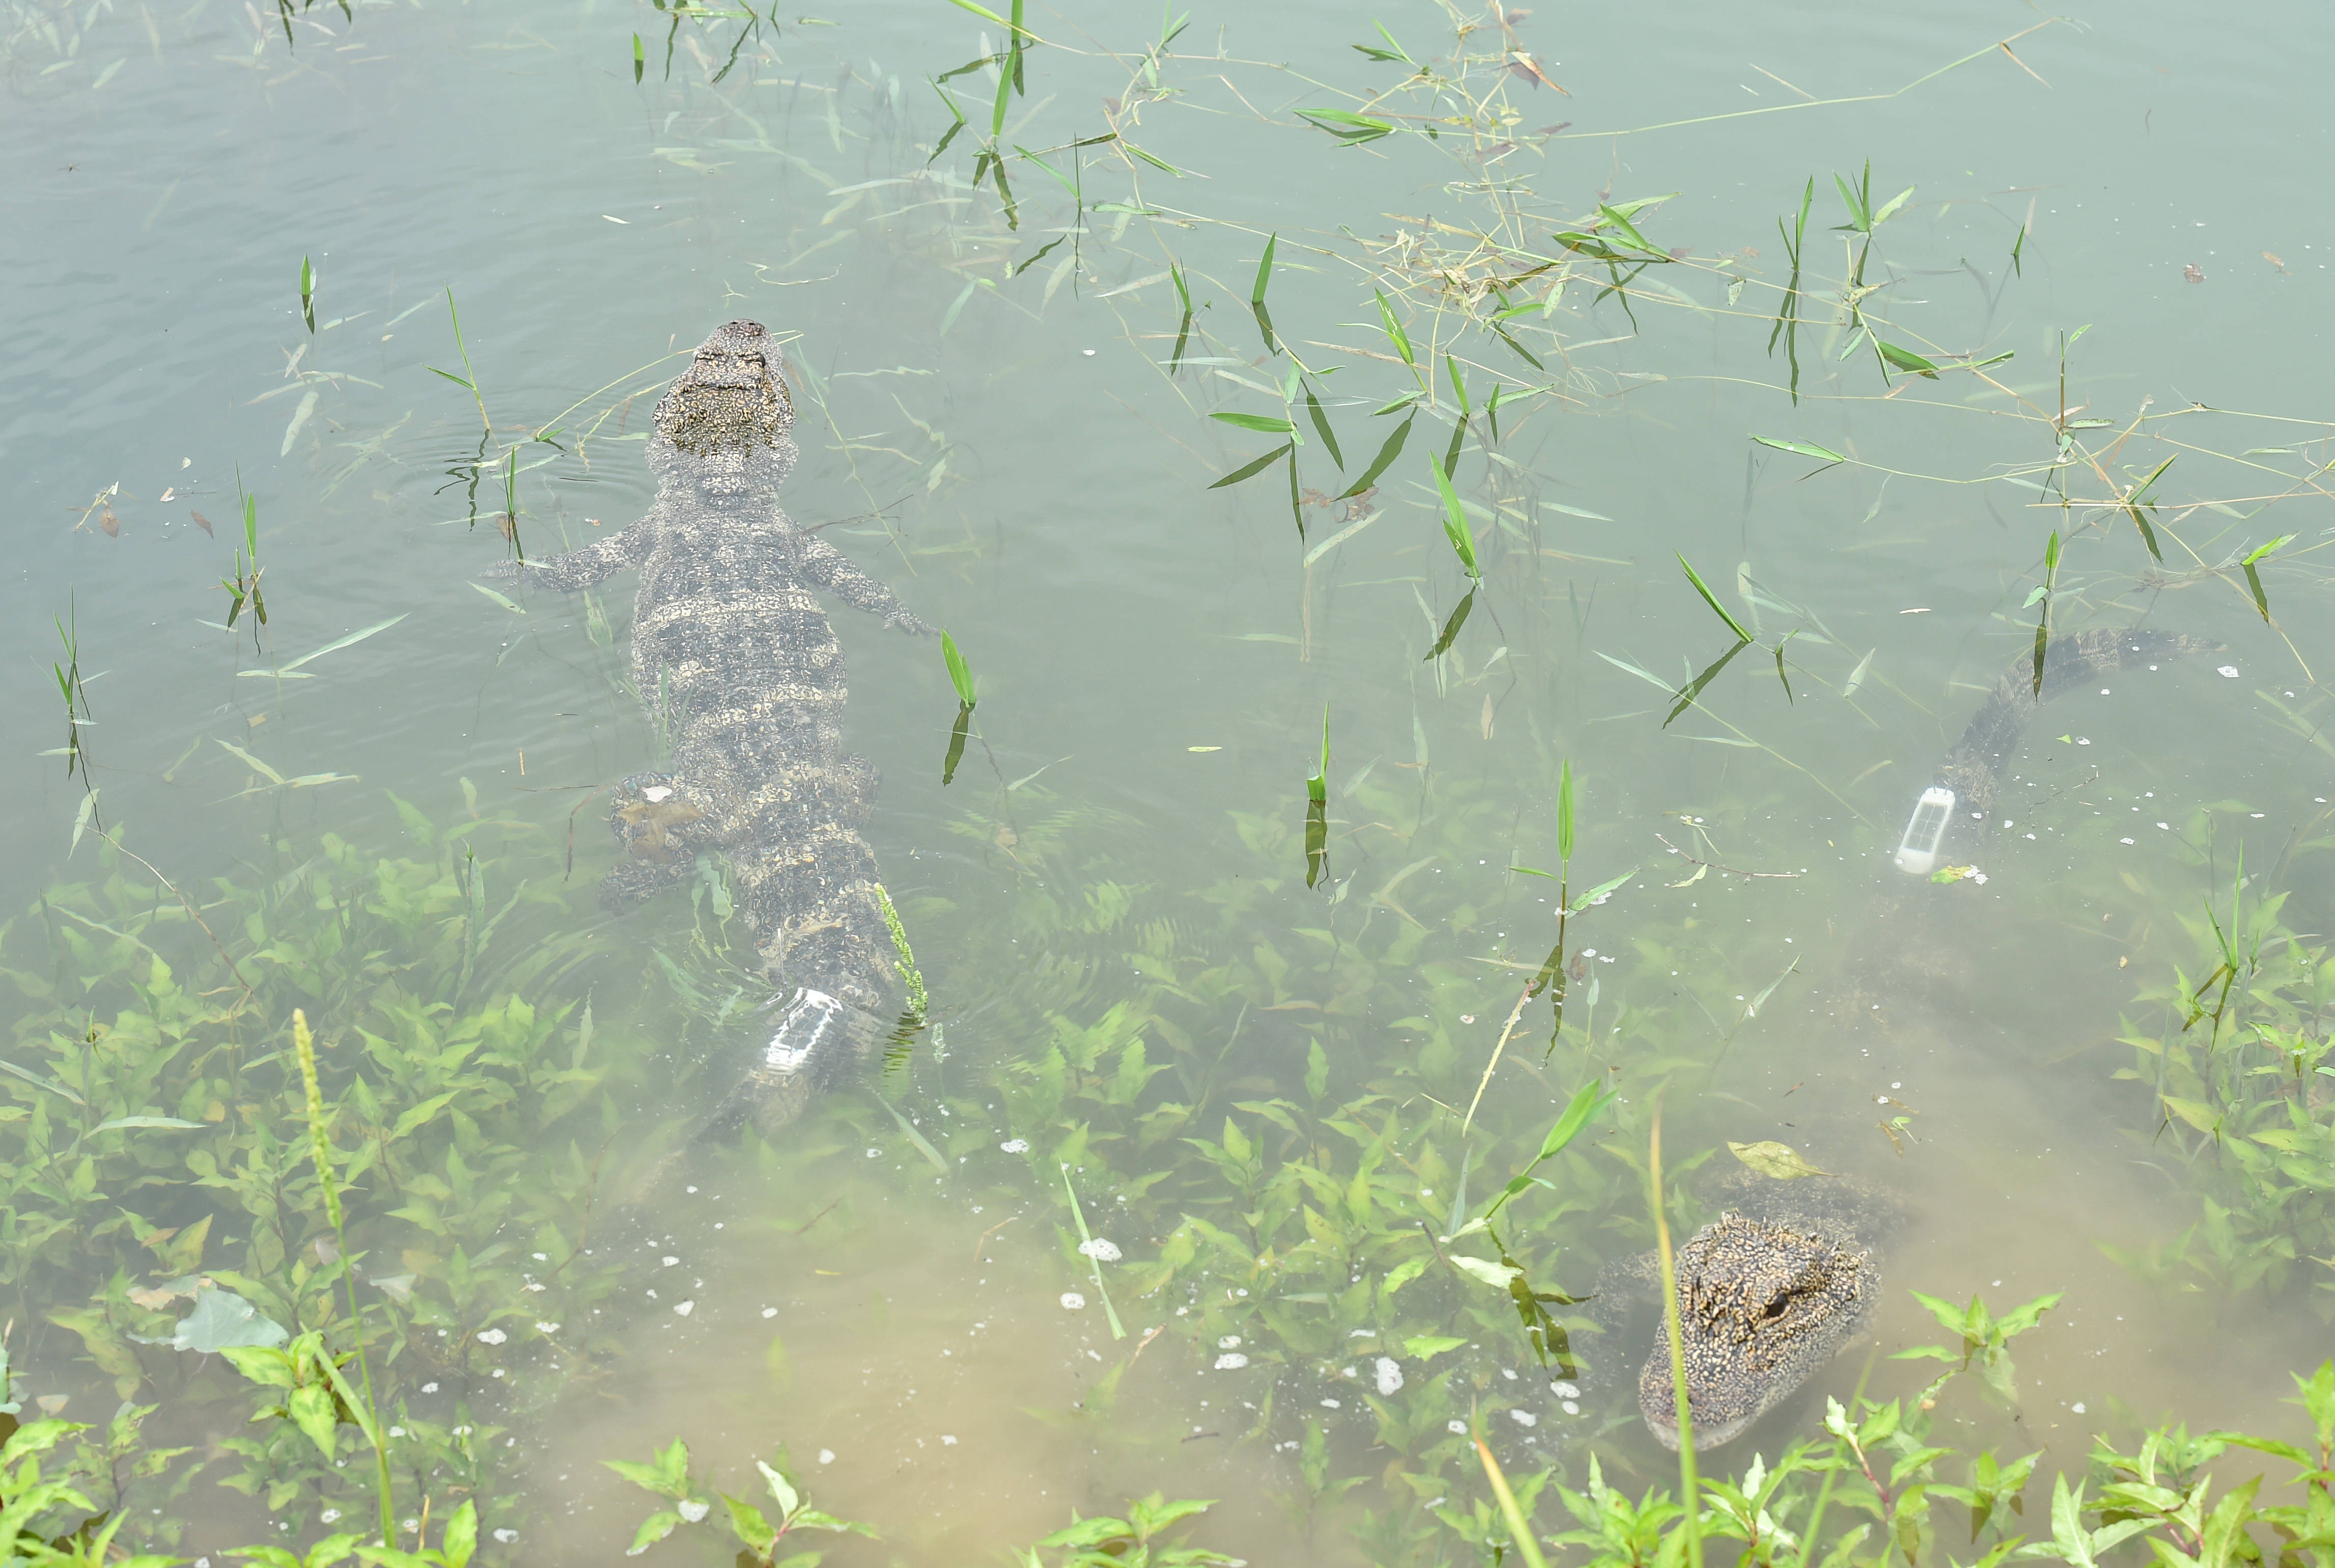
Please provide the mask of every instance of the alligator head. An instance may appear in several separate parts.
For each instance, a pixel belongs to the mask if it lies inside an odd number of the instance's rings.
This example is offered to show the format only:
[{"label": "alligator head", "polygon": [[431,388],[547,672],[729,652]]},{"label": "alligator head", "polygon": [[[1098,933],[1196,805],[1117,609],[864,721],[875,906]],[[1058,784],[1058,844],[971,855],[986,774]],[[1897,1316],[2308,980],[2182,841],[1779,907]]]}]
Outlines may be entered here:
[{"label": "alligator head", "polygon": [[797,451],[786,435],[793,418],[780,348],[760,323],[738,320],[718,328],[694,352],[692,367],[673,383],[655,408],[650,460],[662,482],[689,486],[707,496],[774,490],[792,467]]},{"label": "alligator head", "polygon": [[[1696,1234],[1676,1254],[1680,1319],[1690,1413],[1698,1450],[1729,1442],[1792,1392],[1832,1356],[1865,1319],[1877,1289],[1877,1273],[1869,1252],[1792,1227],[1729,1213]],[[1639,1401],[1649,1428],[1668,1448],[1679,1447],[1674,1384],[1667,1343],[1648,1357],[1639,1380]]]}]

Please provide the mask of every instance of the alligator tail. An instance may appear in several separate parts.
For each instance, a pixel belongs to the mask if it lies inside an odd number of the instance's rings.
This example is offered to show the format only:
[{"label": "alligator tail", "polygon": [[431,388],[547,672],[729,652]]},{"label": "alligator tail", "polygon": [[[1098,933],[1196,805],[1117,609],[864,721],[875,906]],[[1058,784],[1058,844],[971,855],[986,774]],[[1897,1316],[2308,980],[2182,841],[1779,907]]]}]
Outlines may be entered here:
[{"label": "alligator tail", "polygon": [[1991,820],[1995,798],[2030,716],[2043,702],[2095,679],[2125,668],[2217,651],[2220,645],[2209,640],[2165,631],[2096,629],[2065,634],[2047,644],[2039,674],[2031,656],[2016,660],[2004,673],[1917,800],[1894,859],[1902,870],[1926,875],[1941,857],[1939,846],[1947,830],[1982,828]]}]

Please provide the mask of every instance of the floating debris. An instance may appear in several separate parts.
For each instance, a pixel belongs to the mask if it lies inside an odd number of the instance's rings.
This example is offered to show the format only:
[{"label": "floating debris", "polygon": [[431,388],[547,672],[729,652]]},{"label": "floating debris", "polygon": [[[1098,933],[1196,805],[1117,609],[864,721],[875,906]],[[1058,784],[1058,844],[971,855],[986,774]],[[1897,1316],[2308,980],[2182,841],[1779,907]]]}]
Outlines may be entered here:
[{"label": "floating debris", "polygon": [[1078,1292],[1066,1292],[1061,1293],[1060,1300],[1061,1304],[1065,1310],[1075,1311],[1082,1310],[1086,1304],[1085,1297]]}]

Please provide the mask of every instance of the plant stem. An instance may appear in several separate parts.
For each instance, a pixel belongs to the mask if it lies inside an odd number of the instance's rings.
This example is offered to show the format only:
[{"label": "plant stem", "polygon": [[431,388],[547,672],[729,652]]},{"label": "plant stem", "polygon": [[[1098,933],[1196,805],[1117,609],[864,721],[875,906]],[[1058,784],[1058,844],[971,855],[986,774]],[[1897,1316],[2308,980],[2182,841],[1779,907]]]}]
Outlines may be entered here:
[{"label": "plant stem", "polygon": [[1651,1190],[1659,1250],[1665,1323],[1671,1366],[1678,1435],[1678,1447],[1690,1568],[1702,1568],[1703,1557],[1700,1529],[1699,1487],[1678,1302],[1675,1261],[1663,1205],[1661,1145],[1661,1108],[1659,1099],[1654,1107],[1650,1141]]},{"label": "plant stem", "polygon": [[1529,1568],[1547,1568],[1546,1561],[1515,1496],[1497,1460],[1480,1436],[1473,1436],[1474,1444],[1499,1507],[1519,1553]]},{"label": "plant stem", "polygon": [[313,1036],[301,1009],[294,1010],[295,1043],[302,1074],[313,1154],[339,1251],[376,1463],[376,1485],[383,1544],[389,1545],[395,1542],[391,1479],[378,1409],[374,1399],[354,1282],[353,1261],[345,1237],[344,1215],[329,1156]]},{"label": "plant stem", "polygon": [[482,395],[478,388],[475,372],[469,359],[459,320],[459,315],[451,287],[447,291],[451,318],[459,353],[464,364],[469,387],[471,391],[484,426],[490,431],[491,424],[484,407]]}]

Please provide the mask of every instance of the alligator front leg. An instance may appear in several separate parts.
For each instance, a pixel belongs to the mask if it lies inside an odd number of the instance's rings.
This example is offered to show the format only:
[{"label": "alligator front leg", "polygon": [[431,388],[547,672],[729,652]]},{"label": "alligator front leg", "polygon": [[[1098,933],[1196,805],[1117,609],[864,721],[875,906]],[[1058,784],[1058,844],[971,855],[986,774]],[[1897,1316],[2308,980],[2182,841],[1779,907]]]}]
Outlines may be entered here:
[{"label": "alligator front leg", "polygon": [[802,576],[850,606],[881,616],[886,626],[916,634],[933,635],[935,630],[906,609],[887,586],[866,574],[833,546],[813,536],[804,537],[798,547],[798,566]]},{"label": "alligator front leg", "polygon": [[652,535],[645,520],[582,548],[540,560],[499,562],[489,567],[484,575],[495,578],[518,578],[527,585],[545,586],[567,593],[593,587],[618,571],[639,566],[645,557]]}]

